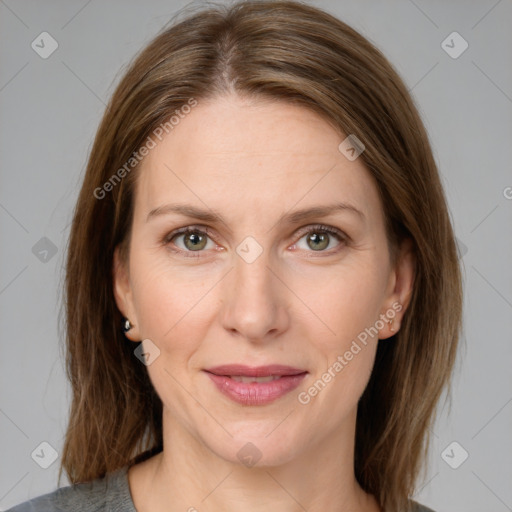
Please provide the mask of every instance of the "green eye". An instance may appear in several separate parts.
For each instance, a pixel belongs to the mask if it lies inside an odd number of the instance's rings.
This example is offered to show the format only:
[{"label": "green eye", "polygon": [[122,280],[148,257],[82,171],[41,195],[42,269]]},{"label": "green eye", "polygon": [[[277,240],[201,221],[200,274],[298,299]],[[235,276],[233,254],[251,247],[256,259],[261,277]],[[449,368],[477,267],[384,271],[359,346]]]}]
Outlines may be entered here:
[{"label": "green eye", "polygon": [[188,250],[194,251],[201,250],[205,248],[207,240],[207,235],[202,234],[199,232],[188,232],[183,235],[184,244]]},{"label": "green eye", "polygon": [[[201,253],[208,249],[208,240],[215,246],[215,244],[212,239],[210,230],[208,228],[195,226],[187,226],[171,233],[164,237],[162,243],[175,253],[180,253],[187,257],[200,257]],[[306,248],[297,247],[307,252],[320,253],[329,253],[334,252],[347,241],[348,237],[341,231],[333,227],[322,225],[309,226],[299,234],[300,238],[293,246],[296,247],[302,239],[306,238]],[[333,239],[338,240],[337,247],[328,249]],[[181,246],[177,241],[182,238]]]},{"label": "green eye", "polygon": [[[163,245],[168,246],[171,251],[180,253],[186,256],[193,257],[199,257],[201,252],[207,248],[208,240],[210,237],[209,231],[204,228],[200,229],[191,225],[175,231],[164,237],[162,241]],[[184,241],[180,243],[176,243],[180,238]],[[173,248],[172,245],[176,245],[177,249]]]},{"label": "green eye", "polygon": [[322,233],[314,232],[314,233],[307,235],[307,242],[310,247],[315,251],[320,250],[324,250],[329,245],[330,239],[330,235],[326,233]]},{"label": "green eye", "polygon": [[206,248],[209,236],[208,232],[203,229],[200,229],[192,227],[187,227],[172,233],[166,238],[164,242],[166,245],[180,238],[183,238],[183,248],[176,244],[179,251],[186,253],[189,252],[200,252]]},{"label": "green eye", "polygon": [[346,239],[339,230],[326,226],[320,225],[311,227],[301,236],[301,239],[306,238],[306,242],[307,248],[312,250],[314,252],[329,252],[325,250],[329,247],[332,238],[336,239],[339,243],[338,245]]}]

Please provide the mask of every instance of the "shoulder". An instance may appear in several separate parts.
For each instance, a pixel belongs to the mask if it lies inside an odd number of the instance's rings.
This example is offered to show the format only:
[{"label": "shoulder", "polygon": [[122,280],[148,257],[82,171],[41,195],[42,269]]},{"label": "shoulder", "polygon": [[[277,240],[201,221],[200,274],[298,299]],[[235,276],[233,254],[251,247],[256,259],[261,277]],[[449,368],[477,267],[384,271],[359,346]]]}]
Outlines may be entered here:
[{"label": "shoulder", "polygon": [[413,500],[409,500],[411,506],[410,510],[412,511],[410,512],[435,512],[434,510]]},{"label": "shoulder", "polygon": [[136,512],[130,494],[127,477],[127,466],[108,474],[103,478],[88,482],[80,483],[60,488],[47,494],[36,497],[13,507],[5,512],[132,512]]}]

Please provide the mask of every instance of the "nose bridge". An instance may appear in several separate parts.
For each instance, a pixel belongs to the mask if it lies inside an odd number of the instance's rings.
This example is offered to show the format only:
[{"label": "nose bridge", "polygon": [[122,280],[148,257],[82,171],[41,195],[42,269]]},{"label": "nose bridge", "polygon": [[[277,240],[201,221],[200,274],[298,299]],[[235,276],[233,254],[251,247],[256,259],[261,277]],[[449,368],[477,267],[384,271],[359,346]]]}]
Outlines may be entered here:
[{"label": "nose bridge", "polygon": [[224,305],[225,309],[223,317],[224,327],[232,331],[236,330],[244,337],[254,339],[263,339],[269,332],[283,328],[285,311],[282,290],[279,289],[280,285],[271,268],[270,251],[266,250],[251,237],[239,244],[233,257],[233,270],[225,284],[226,290]]},{"label": "nose bridge", "polygon": [[[240,255],[243,250],[242,244],[237,250],[237,255],[234,259],[234,287],[237,295],[243,294],[254,295],[255,300],[260,296],[265,297],[272,294],[272,273],[270,269],[270,255],[268,250],[263,252],[253,259],[251,254],[255,249],[250,247],[247,253]],[[252,257],[246,259],[249,255]]]}]

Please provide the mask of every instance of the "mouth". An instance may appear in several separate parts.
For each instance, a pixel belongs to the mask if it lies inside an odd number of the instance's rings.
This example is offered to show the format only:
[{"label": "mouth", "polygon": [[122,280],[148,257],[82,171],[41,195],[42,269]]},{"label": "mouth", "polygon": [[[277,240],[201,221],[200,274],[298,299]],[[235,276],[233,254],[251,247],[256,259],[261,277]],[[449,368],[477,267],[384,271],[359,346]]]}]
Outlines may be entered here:
[{"label": "mouth", "polygon": [[303,373],[307,373],[307,370],[283,365],[276,364],[254,367],[238,364],[231,364],[213,367],[206,370],[204,370],[215,375],[238,378],[244,378],[267,379],[267,381],[285,376],[298,375]]},{"label": "mouth", "polygon": [[226,376],[237,382],[242,382],[246,383],[255,382],[260,383],[265,382],[269,382],[282,378],[282,376],[274,375],[272,375],[264,377],[258,377],[242,376],[233,375],[229,376]]},{"label": "mouth", "polygon": [[307,374],[307,370],[281,365],[270,365],[255,367],[250,367],[243,365],[222,365],[204,370],[216,386],[219,391],[232,400],[243,405],[262,405],[270,403],[282,397],[297,387]]}]

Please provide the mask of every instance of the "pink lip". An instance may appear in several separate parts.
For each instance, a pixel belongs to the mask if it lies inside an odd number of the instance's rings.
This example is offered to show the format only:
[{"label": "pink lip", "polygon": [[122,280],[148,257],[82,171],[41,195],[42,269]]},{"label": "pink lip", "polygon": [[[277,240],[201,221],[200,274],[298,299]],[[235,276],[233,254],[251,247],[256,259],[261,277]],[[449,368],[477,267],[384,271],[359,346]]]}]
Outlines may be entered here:
[{"label": "pink lip", "polygon": [[[253,368],[241,365],[226,365],[204,370],[216,386],[222,393],[234,401],[244,405],[264,405],[272,402],[283,396],[297,387],[307,374],[307,371],[280,365],[273,365]],[[279,376],[281,378],[268,382],[252,382],[248,383],[236,381],[230,377],[231,375],[252,377]]]}]

